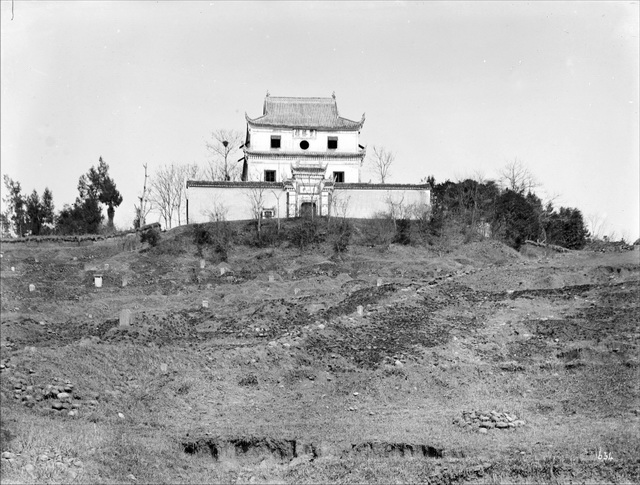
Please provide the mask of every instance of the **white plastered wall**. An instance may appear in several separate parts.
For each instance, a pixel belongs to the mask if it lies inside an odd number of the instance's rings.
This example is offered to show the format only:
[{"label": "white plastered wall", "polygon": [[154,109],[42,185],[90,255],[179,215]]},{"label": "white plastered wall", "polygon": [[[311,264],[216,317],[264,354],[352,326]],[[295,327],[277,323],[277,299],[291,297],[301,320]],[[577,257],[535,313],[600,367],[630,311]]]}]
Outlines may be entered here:
[{"label": "white plastered wall", "polygon": [[355,218],[371,218],[381,213],[389,213],[392,207],[396,210],[410,218],[417,218],[420,211],[430,210],[430,190],[422,188],[418,189],[403,188],[375,189],[341,188],[337,185],[332,194],[331,210],[332,216]]},{"label": "white plastered wall", "polygon": [[196,186],[187,188],[189,211],[189,223],[202,223],[214,220],[216,214],[222,214],[227,221],[242,220],[248,220],[253,218],[251,198],[262,196],[262,208],[280,211],[280,217],[286,217],[286,192],[280,188],[261,188]]}]

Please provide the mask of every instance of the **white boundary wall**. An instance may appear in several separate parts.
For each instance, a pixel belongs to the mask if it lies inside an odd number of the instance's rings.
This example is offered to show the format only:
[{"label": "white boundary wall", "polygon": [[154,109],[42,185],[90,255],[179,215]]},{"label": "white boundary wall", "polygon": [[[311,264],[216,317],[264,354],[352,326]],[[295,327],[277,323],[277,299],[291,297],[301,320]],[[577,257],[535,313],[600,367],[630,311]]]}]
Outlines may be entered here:
[{"label": "white boundary wall", "polygon": [[[200,223],[212,221],[218,215],[229,221],[253,219],[251,198],[262,193],[262,209],[273,209],[275,216],[286,217],[287,211],[287,195],[281,183],[214,182],[210,183],[189,182],[187,189],[189,223]],[[379,184],[336,184],[331,196],[331,215],[337,217],[360,218],[371,218],[381,213],[395,212],[395,217],[417,218],[426,211],[430,210],[431,187],[425,185]]]}]

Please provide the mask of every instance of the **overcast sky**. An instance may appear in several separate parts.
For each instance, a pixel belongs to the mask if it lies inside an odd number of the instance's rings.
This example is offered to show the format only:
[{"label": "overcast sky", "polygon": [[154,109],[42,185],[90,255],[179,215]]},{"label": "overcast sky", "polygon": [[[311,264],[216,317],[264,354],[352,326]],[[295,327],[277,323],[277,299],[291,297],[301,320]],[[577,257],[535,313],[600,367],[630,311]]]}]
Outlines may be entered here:
[{"label": "overcast sky", "polygon": [[341,116],[356,120],[367,112],[360,143],[384,146],[397,154],[391,182],[418,183],[423,176],[434,175],[437,182],[480,174],[495,179],[503,165],[515,159],[522,161],[541,183],[540,196],[557,197],[555,204],[580,208],[586,217],[597,215],[617,237],[638,238],[639,226],[639,2],[459,2],[287,2],[15,1],[12,13],[11,1],[1,1],[1,172],[21,182],[24,192],[52,190],[57,210],[76,199],[78,178],[103,156],[125,200],[114,217],[117,227],[130,228],[137,196],[142,192],[144,162],[152,172],[169,163],[206,163],[209,155],[204,143],[217,128],[245,129],[244,113],[260,116],[266,90],[275,96],[329,96],[335,91]]}]

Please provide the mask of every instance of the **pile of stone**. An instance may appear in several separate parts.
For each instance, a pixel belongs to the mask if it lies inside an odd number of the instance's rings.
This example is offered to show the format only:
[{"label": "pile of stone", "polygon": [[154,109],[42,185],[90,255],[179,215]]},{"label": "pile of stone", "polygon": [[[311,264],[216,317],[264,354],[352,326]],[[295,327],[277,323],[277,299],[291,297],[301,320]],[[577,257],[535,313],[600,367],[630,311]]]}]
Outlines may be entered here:
[{"label": "pile of stone", "polygon": [[500,412],[493,410],[489,412],[477,411],[464,411],[461,418],[456,418],[452,421],[454,425],[484,433],[491,429],[505,430],[520,427],[525,425],[524,421],[518,418],[515,414],[506,412]]},{"label": "pile of stone", "polygon": [[[76,416],[81,405],[78,401],[81,397],[74,393],[74,385],[69,381],[61,382],[56,380],[53,384],[48,384],[43,387],[36,385],[30,385],[23,379],[18,378],[14,380],[13,391],[14,395],[14,399],[18,400],[27,407],[33,407],[37,404],[42,403],[50,404],[51,409],[61,412],[66,411],[69,416]],[[95,407],[98,403],[96,399],[90,399],[82,402],[89,407]],[[97,396],[87,396],[97,398]]]},{"label": "pile of stone", "polygon": [[19,467],[32,477],[36,474],[36,470],[51,476],[52,470],[68,474],[68,478],[75,479],[84,467],[84,463],[80,459],[63,456],[59,451],[47,450],[45,452],[38,455],[31,453],[27,455],[8,451],[4,451],[1,456],[3,465],[7,464]]}]

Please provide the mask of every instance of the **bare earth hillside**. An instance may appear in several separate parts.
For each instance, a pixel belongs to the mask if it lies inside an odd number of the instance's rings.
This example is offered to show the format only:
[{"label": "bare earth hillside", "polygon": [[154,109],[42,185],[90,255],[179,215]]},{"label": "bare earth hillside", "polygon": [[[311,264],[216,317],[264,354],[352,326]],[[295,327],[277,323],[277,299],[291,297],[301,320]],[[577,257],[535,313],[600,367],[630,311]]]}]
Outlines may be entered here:
[{"label": "bare earth hillside", "polygon": [[[3,243],[1,265],[0,395],[2,410],[2,483],[414,483],[637,483],[640,479],[639,319],[640,252],[599,253],[586,251],[557,253],[527,246],[519,253],[495,241],[476,242],[445,251],[392,245],[385,249],[354,246],[337,258],[327,243],[309,249],[232,247],[226,263],[219,263],[213,251],[198,252],[187,227],[164,233],[158,247],[127,250],[117,239],[92,243]],[[122,310],[130,310],[130,325],[121,325]],[[96,274],[102,275],[102,288],[94,286]]]}]

